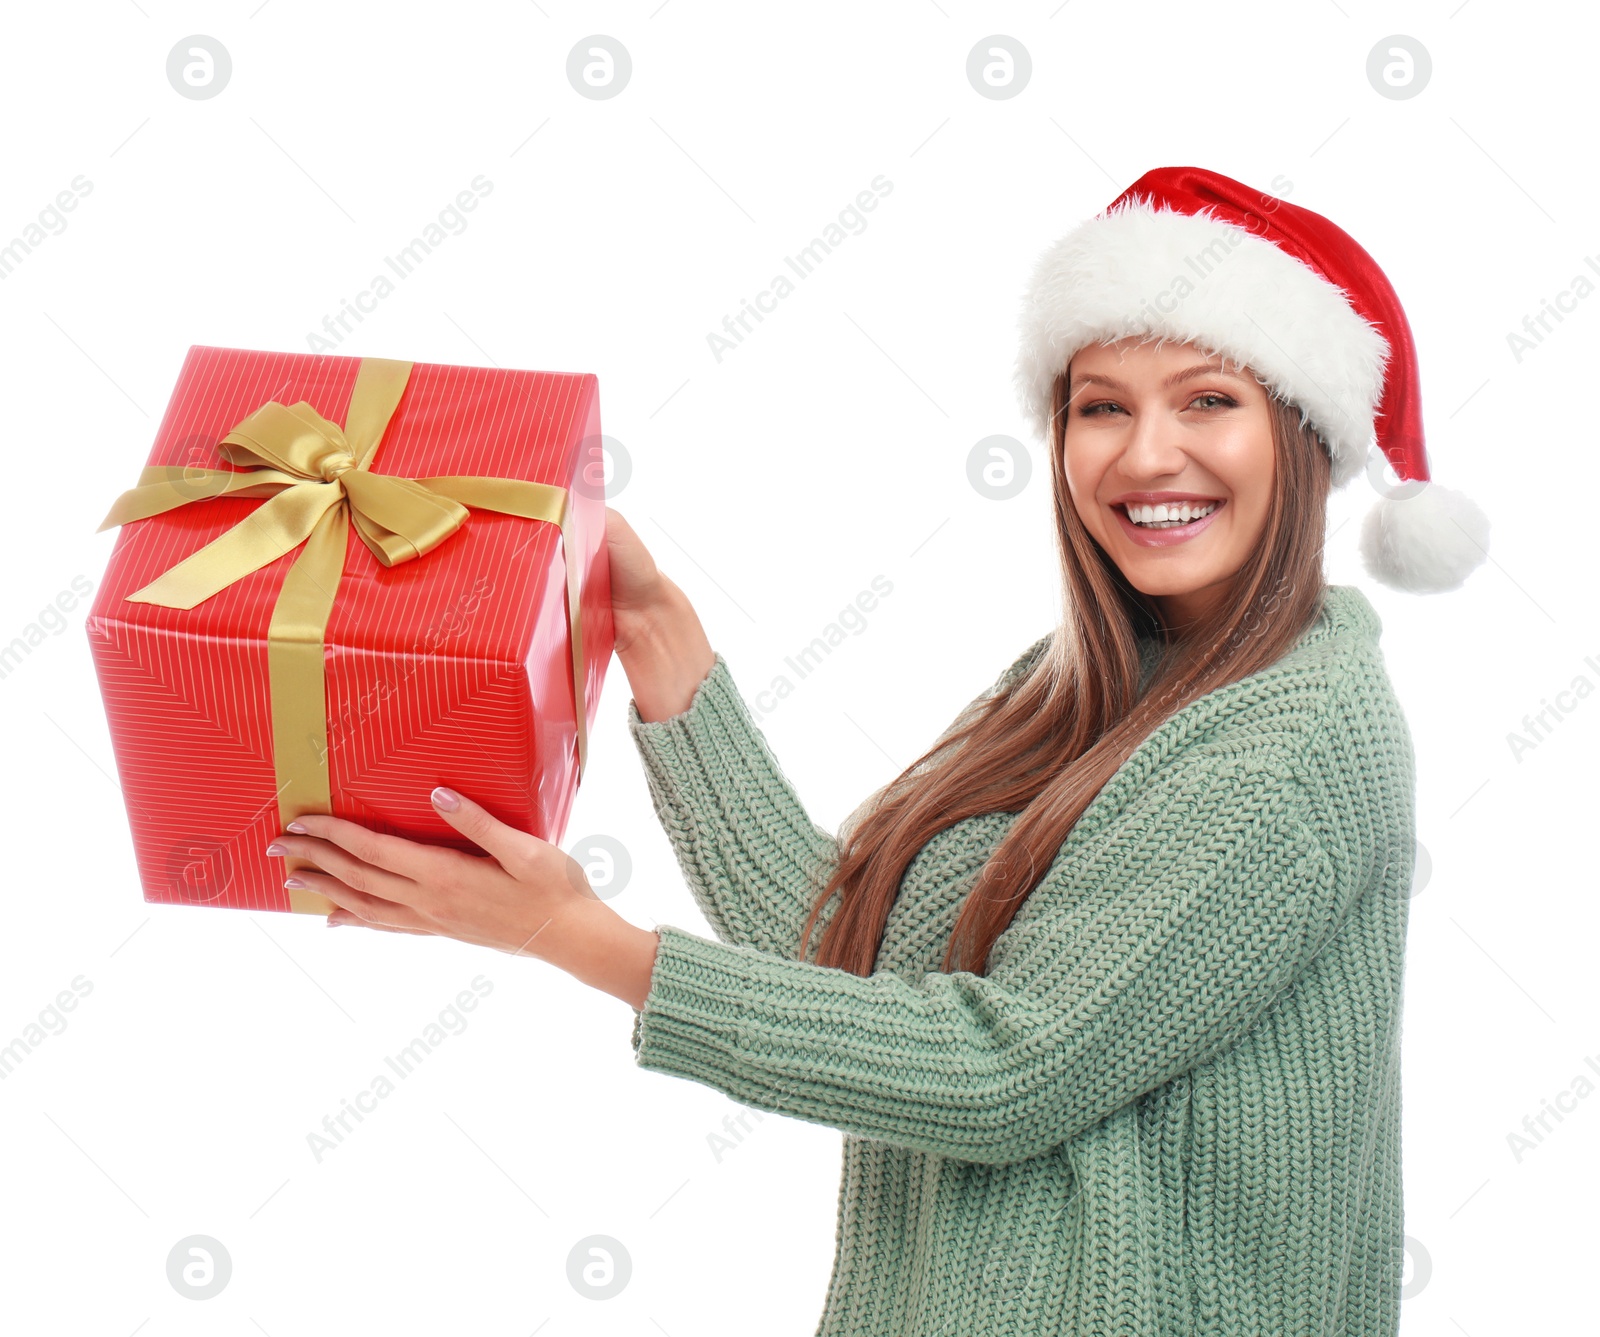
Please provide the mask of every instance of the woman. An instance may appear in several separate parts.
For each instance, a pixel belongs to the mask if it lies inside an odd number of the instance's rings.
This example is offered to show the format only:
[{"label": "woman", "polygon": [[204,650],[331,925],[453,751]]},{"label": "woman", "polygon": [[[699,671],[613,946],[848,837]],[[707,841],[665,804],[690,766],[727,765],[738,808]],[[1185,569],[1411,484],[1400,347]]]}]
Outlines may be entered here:
[{"label": "woman", "polygon": [[329,922],[439,934],[539,956],[633,1005],[637,1063],[707,1084],[752,1107],[829,1125],[845,1133],[837,1253],[819,1334],[1395,1333],[1402,1271],[1399,1052],[1404,943],[1415,840],[1411,738],[1382,663],[1379,617],[1359,590],[1322,581],[1326,496],[1362,469],[1372,434],[1402,482],[1370,515],[1361,544],[1371,572],[1399,589],[1453,589],[1483,554],[1488,524],[1467,498],[1426,486],[1414,358],[1400,306],[1370,257],[1327,220],[1200,169],[1159,169],[1042,256],[1027,298],[1018,385],[1048,444],[1065,602],[1062,624],[1026,649],[912,766],[860,806],[835,839],[811,823],[686,599],[615,511],[608,514],[618,649],[634,695],[628,714],[655,805],[698,904],[720,940],[629,925],[590,893],[575,862],[449,791],[436,791],[449,820],[493,859],[388,839],[327,816],[279,844],[327,871],[300,877],[341,906]]}]

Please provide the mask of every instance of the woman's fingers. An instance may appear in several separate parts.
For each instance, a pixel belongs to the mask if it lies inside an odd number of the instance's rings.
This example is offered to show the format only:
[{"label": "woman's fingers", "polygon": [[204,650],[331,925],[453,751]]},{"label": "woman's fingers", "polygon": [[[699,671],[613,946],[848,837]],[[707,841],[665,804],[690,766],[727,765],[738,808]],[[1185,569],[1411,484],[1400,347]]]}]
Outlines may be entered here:
[{"label": "woman's fingers", "polygon": [[532,835],[500,821],[478,804],[453,790],[441,787],[433,790],[431,797],[435,807],[449,824],[487,852],[514,878],[522,878],[532,867],[540,842]]},{"label": "woman's fingers", "polygon": [[278,836],[272,852],[306,865],[293,870],[290,882],[327,898],[336,911],[327,920],[331,927],[344,923],[418,935],[446,936],[519,954],[555,956],[534,950],[553,940],[538,938],[545,927],[562,919],[578,898],[597,900],[580,865],[551,843],[497,819],[481,805],[447,788],[434,789],[433,805],[451,828],[485,853],[481,855],[444,845],[426,845],[382,834],[326,814],[308,814],[295,821],[307,829]]},{"label": "woman's fingers", "polygon": [[438,936],[425,929],[401,927],[397,925],[375,923],[367,921],[347,912],[337,912],[329,913],[326,921],[329,926],[360,926],[383,931],[425,936]]},{"label": "woman's fingers", "polygon": [[306,889],[322,895],[369,926],[427,931],[411,907],[352,889],[338,878],[309,869],[301,869],[291,875],[303,883]]},{"label": "woman's fingers", "polygon": [[[450,852],[440,847],[376,832],[357,823],[325,814],[305,814],[295,819],[295,824],[305,827],[305,835],[339,848],[359,862],[414,882],[423,882],[436,875]],[[293,832],[275,837],[275,842],[291,846],[296,837]]]},{"label": "woman's fingers", "polygon": [[[275,838],[271,847],[281,850],[287,855],[307,860],[315,865],[316,869],[333,876],[353,890],[398,903],[414,904],[419,885],[405,877],[364,861],[339,845],[314,836],[283,835]],[[303,877],[314,869],[291,870],[291,875]]]}]

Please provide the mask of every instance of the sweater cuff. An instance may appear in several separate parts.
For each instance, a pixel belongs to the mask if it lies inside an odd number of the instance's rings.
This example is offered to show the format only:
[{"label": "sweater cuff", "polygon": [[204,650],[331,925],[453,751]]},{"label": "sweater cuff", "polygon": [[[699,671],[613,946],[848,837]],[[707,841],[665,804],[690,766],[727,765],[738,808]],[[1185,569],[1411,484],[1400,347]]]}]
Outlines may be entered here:
[{"label": "sweater cuff", "polygon": [[[633,698],[629,699],[626,715],[630,733],[642,744],[649,744],[653,750],[684,744],[692,735],[691,723],[700,722],[711,704],[707,696],[714,695],[720,699],[725,693],[711,688],[714,679],[727,679],[728,667],[721,653],[714,650],[712,667],[696,686],[689,704],[681,712],[660,720],[644,721]],[[718,682],[723,689],[730,684]]]},{"label": "sweater cuff", "polygon": [[719,651],[684,711],[661,720],[644,722],[632,698],[627,706],[627,726],[644,763],[655,803],[672,837],[677,826],[696,826],[704,814],[723,814],[743,841],[771,842],[809,854],[830,841],[811,824],[755,723]]},{"label": "sweater cuff", "polygon": [[[725,1043],[738,1045],[738,1027],[724,1023],[738,1016],[738,987],[717,987],[718,972],[717,953],[740,952],[745,948],[731,947],[682,930],[673,924],[655,924],[659,943],[644,1006],[634,1010],[634,1059],[640,1067],[687,1077],[682,1060],[694,1058],[694,1035],[688,1036],[688,1049],[682,1044],[685,1024]],[[710,979],[710,1012],[704,1012],[697,993]]]},{"label": "sweater cuff", "polygon": [[626,712],[627,727],[650,772],[698,791],[710,780],[728,780],[730,772],[757,782],[766,780],[765,770],[770,768],[770,751],[734,681],[728,663],[720,652],[714,652],[713,664],[696,688],[688,705],[679,713],[656,721],[644,721],[633,698],[629,700]]},{"label": "sweater cuff", "polygon": [[715,942],[665,923],[657,926],[659,944],[643,1008],[635,1011],[631,1043],[638,1066],[729,1089],[718,1078],[728,1067],[739,1068],[738,1053],[747,1038],[740,1021],[747,1014],[753,968],[769,959],[751,948]]},{"label": "sweater cuff", "polygon": [[[884,985],[843,970],[774,956],[749,946],[711,940],[662,923],[656,927],[660,942],[644,1004],[634,1018],[632,1041],[636,1066],[711,1087],[742,1105],[867,1136],[917,1136],[925,1131],[920,1111],[906,1101],[876,1089],[879,1084],[825,1038],[833,1029],[866,1019],[874,992]],[[891,1068],[902,1051],[880,1038],[869,1041],[875,1058]],[[830,985],[818,994],[822,975]]]}]

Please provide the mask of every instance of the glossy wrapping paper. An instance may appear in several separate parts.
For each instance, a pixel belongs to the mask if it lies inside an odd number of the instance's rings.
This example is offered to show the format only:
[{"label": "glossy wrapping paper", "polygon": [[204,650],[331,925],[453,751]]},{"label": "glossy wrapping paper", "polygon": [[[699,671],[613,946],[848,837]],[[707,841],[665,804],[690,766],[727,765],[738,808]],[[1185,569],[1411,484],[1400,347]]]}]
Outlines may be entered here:
[{"label": "glossy wrapping paper", "polygon": [[[552,842],[560,842],[580,777],[562,526],[472,506],[461,527],[423,555],[385,567],[351,529],[324,638],[328,789],[333,813],[380,831],[482,853],[436,815],[428,795],[438,784],[458,789],[502,820]],[[260,498],[210,497],[122,525],[87,625],[146,901],[326,914],[325,898],[284,890],[285,861],[262,854],[282,826],[275,774],[267,631],[293,550],[185,610],[126,599],[265,504]],[[370,462],[372,472],[397,476],[486,475],[567,489],[567,525],[577,558],[586,725],[592,727],[613,646],[597,377],[593,375],[477,368],[417,362]],[[361,358],[191,347],[146,463],[204,469],[230,469],[216,443],[267,401],[306,402],[327,420],[344,424]]]}]

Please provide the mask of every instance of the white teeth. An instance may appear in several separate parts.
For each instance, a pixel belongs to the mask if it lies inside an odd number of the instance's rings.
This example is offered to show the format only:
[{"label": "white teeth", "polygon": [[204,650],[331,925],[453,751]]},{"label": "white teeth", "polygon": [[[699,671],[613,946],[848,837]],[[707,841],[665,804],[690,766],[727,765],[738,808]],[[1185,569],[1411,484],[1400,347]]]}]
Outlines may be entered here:
[{"label": "white teeth", "polygon": [[1128,504],[1126,508],[1129,518],[1138,524],[1169,527],[1173,525],[1187,523],[1211,513],[1217,508],[1218,502],[1199,503],[1184,502],[1149,505]]}]

